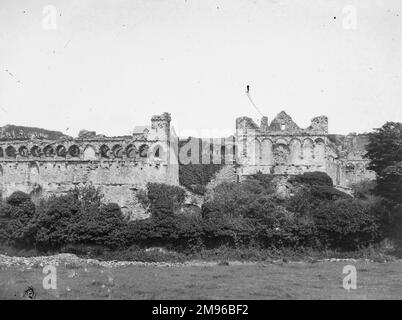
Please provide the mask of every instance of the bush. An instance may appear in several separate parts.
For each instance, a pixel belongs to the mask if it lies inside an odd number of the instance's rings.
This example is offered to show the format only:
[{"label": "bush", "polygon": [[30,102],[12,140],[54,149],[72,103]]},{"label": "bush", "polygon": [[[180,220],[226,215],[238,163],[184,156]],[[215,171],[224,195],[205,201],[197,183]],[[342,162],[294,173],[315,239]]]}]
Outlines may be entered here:
[{"label": "bush", "polygon": [[6,201],[9,205],[16,207],[23,205],[23,204],[31,202],[31,199],[29,195],[21,191],[16,191],[9,196]]},{"label": "bush", "polygon": [[[51,197],[42,201],[35,207],[28,195],[21,193],[12,194],[0,208],[0,240],[9,244],[30,249],[33,245],[40,250],[53,251],[70,251],[78,254],[99,257],[113,257],[151,261],[182,258],[182,254],[195,254],[206,249],[227,248],[241,251],[246,248],[276,252],[304,248],[354,250],[362,246],[367,246],[381,239],[385,226],[390,227],[395,224],[389,217],[402,216],[389,211],[395,208],[381,198],[369,197],[362,199],[354,199],[329,185],[328,179],[321,175],[309,175],[293,180],[293,196],[288,199],[276,198],[270,176],[257,174],[239,183],[223,183],[215,187],[202,208],[202,217],[187,214],[183,206],[185,195],[183,188],[164,184],[148,183],[146,192],[139,192],[139,200],[151,211],[151,217],[144,220],[126,221],[118,204],[103,204],[100,191],[92,187],[75,189],[64,195]],[[160,247],[181,252],[179,255],[144,251],[148,247]],[[181,214],[175,214],[181,208]]]},{"label": "bush", "polygon": [[57,248],[70,244],[99,245],[112,248],[124,246],[125,240],[124,234],[125,222],[120,207],[116,204],[111,203],[106,205],[102,204],[100,193],[91,187],[87,188],[73,190],[66,195],[57,196],[53,196],[38,205],[35,223],[37,230],[35,241],[42,248]]},{"label": "bush", "polygon": [[29,194],[18,191],[15,192],[6,199],[6,203],[3,203],[0,208],[0,239],[4,242],[15,246],[19,248],[22,247],[32,245],[35,230],[32,223],[32,219],[35,213],[35,205],[31,200]]},{"label": "bush", "polygon": [[243,217],[259,219],[263,219],[268,218],[272,212],[281,210],[276,203],[274,198],[270,193],[264,183],[256,179],[250,178],[240,183],[225,182],[215,187],[211,199],[205,203],[202,208],[202,214],[204,218],[218,217],[220,216],[228,218]]},{"label": "bush", "polygon": [[351,185],[350,186],[353,191],[353,195],[357,198],[362,199],[367,199],[372,196],[376,186],[376,182],[372,180],[364,180],[358,183],[355,183]]},{"label": "bush", "polygon": [[[334,187],[323,184],[316,183],[308,184],[301,184],[297,183],[294,187],[293,196],[288,199],[285,203],[286,208],[290,211],[300,213],[304,215],[308,215],[319,206],[322,202],[333,201],[340,199],[351,199],[351,196],[334,188]],[[293,179],[293,184],[295,181]]]},{"label": "bush", "polygon": [[127,241],[129,245],[138,245],[144,247],[150,247],[161,246],[165,247],[178,248],[182,250],[191,249],[200,245],[201,229],[201,224],[199,219],[185,216],[166,216],[162,217],[154,217],[142,220],[129,221],[127,229]]},{"label": "bush", "polygon": [[274,176],[275,175],[267,174],[263,174],[260,170],[258,173],[250,176],[249,178],[253,179],[251,180],[259,181],[267,194],[274,194],[276,191],[276,187],[274,183],[273,184]]},{"label": "bush", "polygon": [[149,203],[150,210],[153,217],[162,217],[172,215],[177,211],[184,202],[185,198],[185,191],[180,187],[171,185],[156,183],[147,183],[147,195]]},{"label": "bush", "polygon": [[374,242],[380,238],[379,220],[375,213],[371,205],[364,201],[355,199],[340,199],[332,202],[328,201],[323,203],[313,212],[314,221],[317,227],[321,241],[330,247],[344,249],[356,249]]},{"label": "bush", "polygon": [[305,185],[316,186],[324,186],[333,187],[333,182],[331,178],[324,172],[321,172],[317,171],[315,172],[306,172],[300,175],[292,176],[289,180],[290,183],[297,183]]}]

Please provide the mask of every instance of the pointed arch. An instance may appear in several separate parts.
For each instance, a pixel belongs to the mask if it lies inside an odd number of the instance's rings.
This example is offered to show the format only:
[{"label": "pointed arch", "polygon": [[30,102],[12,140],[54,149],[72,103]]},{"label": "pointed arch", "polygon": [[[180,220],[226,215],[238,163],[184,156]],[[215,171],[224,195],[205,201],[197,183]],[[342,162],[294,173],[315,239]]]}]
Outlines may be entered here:
[{"label": "pointed arch", "polygon": [[152,154],[154,158],[163,159],[165,156],[165,151],[163,147],[160,143],[158,143],[152,146]]}]

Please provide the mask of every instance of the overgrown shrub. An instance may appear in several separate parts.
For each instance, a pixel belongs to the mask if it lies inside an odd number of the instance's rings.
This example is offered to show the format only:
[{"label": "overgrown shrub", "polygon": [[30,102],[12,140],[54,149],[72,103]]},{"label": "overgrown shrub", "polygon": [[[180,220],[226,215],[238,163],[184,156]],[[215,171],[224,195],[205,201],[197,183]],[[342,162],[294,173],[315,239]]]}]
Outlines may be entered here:
[{"label": "overgrown shrub", "polygon": [[[335,189],[322,174],[292,179],[291,198],[280,198],[275,195],[271,176],[257,174],[239,183],[223,183],[215,187],[202,207],[202,216],[186,214],[184,206],[185,192],[181,187],[149,182],[146,192],[139,192],[139,200],[151,211],[151,217],[144,220],[126,221],[118,204],[103,204],[100,191],[92,187],[76,189],[64,195],[52,196],[39,202],[36,207],[25,193],[12,194],[0,208],[0,241],[29,249],[33,247],[43,251],[56,252],[69,250],[78,254],[103,257],[130,257],[134,259],[153,260],[163,259],[163,255],[147,253],[143,249],[151,247],[161,247],[187,254],[224,247],[239,250],[246,248],[275,251],[301,248],[354,250],[362,246],[367,246],[381,239],[388,216],[392,215],[383,199],[372,197],[355,199]],[[176,259],[173,254],[169,259]]]},{"label": "overgrown shrub", "polygon": [[306,172],[302,174],[291,177],[289,180],[290,183],[296,183],[313,186],[327,186],[331,187],[333,186],[333,182],[331,178],[324,172],[320,172],[316,171],[314,172]]},{"label": "overgrown shrub", "polygon": [[270,214],[275,211],[280,209],[264,183],[256,179],[250,178],[239,183],[225,182],[215,187],[213,191],[212,197],[208,202],[204,203],[202,210],[203,217],[210,218],[213,216],[220,216],[228,218],[242,217],[260,219],[269,218]]},{"label": "overgrown shrub", "polygon": [[339,200],[322,202],[313,213],[314,221],[317,227],[321,241],[331,247],[346,249],[356,249],[361,246],[365,246],[378,240],[380,236],[379,220],[371,205],[364,201],[356,199],[337,199]]},{"label": "overgrown shrub", "polygon": [[29,195],[21,191],[17,191],[10,195],[6,200],[7,201],[0,206],[0,238],[2,241],[17,247],[23,247],[32,244],[35,230],[35,227],[31,221],[35,213],[35,205],[31,200]]},{"label": "overgrown shrub", "polygon": [[37,230],[35,239],[37,244],[42,248],[55,248],[71,244],[93,244],[102,245],[106,247],[122,247],[125,242],[124,230],[125,226],[125,221],[120,208],[117,204],[102,204],[102,198],[98,190],[92,187],[88,187],[80,189],[76,189],[65,195],[51,197],[47,200],[42,201],[38,206],[35,222]]},{"label": "overgrown shrub", "polygon": [[372,196],[376,186],[376,182],[372,180],[363,180],[363,181],[356,183],[350,185],[350,187],[353,191],[353,195],[357,198],[362,199],[366,199]]},{"label": "overgrown shrub", "polygon": [[301,175],[294,176],[288,180],[293,186],[293,195],[286,201],[285,205],[287,209],[293,212],[301,213],[308,216],[313,210],[323,202],[328,201],[334,201],[338,199],[349,199],[353,197],[333,187],[332,180],[326,173],[318,172],[309,172]]},{"label": "overgrown shrub", "polygon": [[177,215],[179,216],[158,216],[142,220],[130,221],[127,228],[127,240],[130,245],[138,245],[144,247],[151,247],[160,246],[174,248],[184,250],[188,249],[191,250],[201,245],[201,236],[202,230],[201,221],[196,218]]},{"label": "overgrown shrub", "polygon": [[158,183],[147,183],[147,198],[148,196],[150,210],[153,217],[162,217],[169,216],[173,215],[175,211],[179,209],[184,202],[185,198],[185,191],[181,187],[170,185]]}]

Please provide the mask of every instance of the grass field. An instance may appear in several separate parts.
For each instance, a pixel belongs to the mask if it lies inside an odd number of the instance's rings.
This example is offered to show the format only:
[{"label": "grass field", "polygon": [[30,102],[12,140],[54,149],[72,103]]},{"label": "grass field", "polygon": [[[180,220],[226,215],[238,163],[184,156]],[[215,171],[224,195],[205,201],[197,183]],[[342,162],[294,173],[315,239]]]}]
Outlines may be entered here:
[{"label": "grass field", "polygon": [[[355,262],[328,262],[306,263],[302,262],[241,264],[219,265],[215,264],[172,266],[138,266],[116,267],[61,265],[57,267],[57,289],[44,289],[42,283],[44,275],[40,266],[29,269],[17,266],[2,266],[0,270],[0,299],[23,299],[22,294],[28,286],[32,286],[36,293],[35,299],[402,299],[402,260],[384,263],[367,262],[363,260]],[[342,272],[345,265],[354,265],[357,270],[357,289],[348,291],[343,288],[342,281],[345,276]]]}]

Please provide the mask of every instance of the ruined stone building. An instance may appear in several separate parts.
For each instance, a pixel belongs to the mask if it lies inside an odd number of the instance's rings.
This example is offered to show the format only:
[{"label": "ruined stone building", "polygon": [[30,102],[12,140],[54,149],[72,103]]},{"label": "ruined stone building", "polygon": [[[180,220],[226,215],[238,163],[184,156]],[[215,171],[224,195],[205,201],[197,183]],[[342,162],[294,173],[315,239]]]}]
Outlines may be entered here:
[{"label": "ruined stone building", "polygon": [[313,118],[309,127],[304,129],[300,128],[283,110],[268,124],[268,117],[263,117],[259,126],[251,118],[243,117],[236,119],[236,131],[238,150],[238,162],[240,166],[237,173],[241,176],[253,174],[259,171],[268,174],[283,174],[287,175],[300,174],[304,172],[319,171],[325,172],[332,178],[334,185],[341,187],[347,187],[354,183],[367,179],[371,179],[375,177],[374,173],[366,169],[369,160],[363,157],[365,153],[365,146],[368,142],[368,136],[352,134],[345,136],[328,134],[328,117],[322,116]]},{"label": "ruined stone building", "polygon": [[[179,185],[178,151],[175,145],[176,138],[170,124],[171,119],[168,113],[151,117],[151,126],[136,126],[130,136],[107,137],[90,131],[81,131],[78,137],[74,138],[58,132],[34,128],[7,126],[0,129],[0,186],[3,199],[18,190],[40,197],[45,195],[64,193],[74,187],[89,183],[101,189],[107,201],[117,202],[127,212],[137,217],[141,216],[136,195],[137,190],[145,187],[147,182],[156,182]],[[268,174],[298,174],[308,171],[326,171],[336,186],[346,187],[355,182],[373,178],[374,174],[366,169],[367,160],[363,158],[367,137],[363,135],[351,135],[345,136],[328,134],[328,119],[324,116],[313,118],[309,127],[305,129],[299,128],[285,112],[281,112],[269,124],[267,118],[263,117],[259,126],[251,118],[243,117],[236,119],[235,147],[229,152],[235,153],[236,163],[228,162],[217,175],[216,183],[228,177],[238,179],[260,171]],[[225,152],[225,146],[220,145],[214,153]]]},{"label": "ruined stone building", "polygon": [[76,139],[59,133],[34,128],[21,130],[17,128],[4,127],[0,134],[0,172],[1,190],[3,198],[18,190],[39,196],[54,193],[64,193],[74,187],[90,183],[96,187],[100,187],[107,201],[117,202],[125,210],[132,211],[136,206],[135,192],[149,181],[173,184],[178,184],[178,170],[177,159],[171,158],[170,145],[171,134],[170,125],[170,114],[165,114],[152,117],[150,126],[136,127],[132,135],[115,137],[105,137],[94,132],[82,131]]}]

